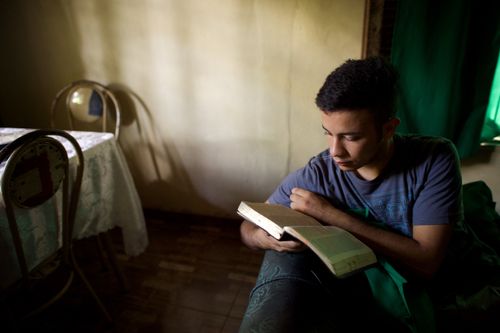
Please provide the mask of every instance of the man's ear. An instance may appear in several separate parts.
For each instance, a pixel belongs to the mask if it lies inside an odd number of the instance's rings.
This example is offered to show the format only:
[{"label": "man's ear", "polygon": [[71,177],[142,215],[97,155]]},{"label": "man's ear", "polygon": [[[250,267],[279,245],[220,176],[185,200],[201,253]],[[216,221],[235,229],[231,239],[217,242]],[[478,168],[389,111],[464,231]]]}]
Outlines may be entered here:
[{"label": "man's ear", "polygon": [[391,138],[395,133],[397,127],[400,123],[400,119],[395,117],[387,121],[383,126],[383,134],[385,139]]}]

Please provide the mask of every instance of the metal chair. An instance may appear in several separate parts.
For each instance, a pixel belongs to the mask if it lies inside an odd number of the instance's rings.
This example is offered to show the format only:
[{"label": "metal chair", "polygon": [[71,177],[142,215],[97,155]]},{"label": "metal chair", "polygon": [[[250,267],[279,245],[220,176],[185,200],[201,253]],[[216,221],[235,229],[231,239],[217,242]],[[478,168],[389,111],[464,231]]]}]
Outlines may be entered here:
[{"label": "metal chair", "polygon": [[[20,273],[19,278],[1,292],[2,297],[17,320],[21,320],[39,313],[62,297],[73,281],[75,275],[81,279],[107,321],[112,323],[112,318],[75,260],[72,235],[84,166],[83,153],[77,141],[67,132],[60,130],[35,130],[20,137],[9,144],[0,151],[0,163],[5,162],[5,170],[0,184],[7,217]],[[47,251],[47,255],[33,262],[26,246],[26,221],[17,218],[19,210],[34,209],[42,204],[54,207],[54,219],[45,221],[46,225],[47,235],[54,242],[52,251]],[[69,172],[75,167],[69,164],[68,152],[60,141],[68,140],[76,154],[75,174]]]},{"label": "metal chair", "polygon": [[61,101],[65,101],[63,112],[67,117],[67,121],[68,129],[75,130],[79,129],[84,130],[90,130],[114,133],[117,140],[118,140],[121,122],[121,115],[118,101],[112,91],[103,85],[97,82],[89,80],[79,80],[70,83],[61,89],[56,95],[52,102],[51,109],[51,128],[57,128],[56,124],[57,120],[61,118],[58,112],[61,108]]},{"label": "metal chair", "polygon": [[[100,83],[90,80],[77,80],[66,85],[58,92],[52,102],[51,109],[51,128],[67,128],[71,130],[89,130],[101,132],[113,132],[117,141],[120,133],[121,121],[121,114],[119,104],[116,97],[110,89]],[[100,258],[103,266],[107,266],[106,257],[111,268],[124,291],[129,291],[129,284],[116,258],[116,255],[111,243],[110,237],[108,232],[103,232],[96,236],[95,238],[99,251]],[[56,123],[61,125],[61,113],[66,115],[66,126],[56,126]]]}]

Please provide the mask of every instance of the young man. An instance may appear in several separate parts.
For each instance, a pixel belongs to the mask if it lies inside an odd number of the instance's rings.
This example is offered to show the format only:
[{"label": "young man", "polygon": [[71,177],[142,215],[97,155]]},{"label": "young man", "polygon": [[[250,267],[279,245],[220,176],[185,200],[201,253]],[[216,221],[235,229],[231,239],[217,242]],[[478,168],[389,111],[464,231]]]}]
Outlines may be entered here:
[{"label": "young man", "polygon": [[[442,263],[454,224],[462,219],[461,182],[458,156],[452,143],[446,139],[413,135],[401,136],[394,133],[400,121],[395,116],[395,107],[397,74],[392,66],[379,57],[361,60],[348,60],[329,75],[316,98],[329,148],[310,160],[307,165],[287,176],[269,198],[267,202],[285,205],[314,217],[325,225],[334,225],[349,231],[372,248],[376,253],[406,278],[416,282],[431,280]],[[327,272],[320,261],[302,244],[293,240],[278,241],[248,221],[241,224],[241,240],[250,248],[266,250],[260,273],[239,332],[314,332],[373,327],[385,321],[381,316],[389,315],[378,304],[372,295],[374,290],[383,297],[383,292],[362,273],[343,279],[337,279]],[[395,321],[392,330],[406,328]]]}]

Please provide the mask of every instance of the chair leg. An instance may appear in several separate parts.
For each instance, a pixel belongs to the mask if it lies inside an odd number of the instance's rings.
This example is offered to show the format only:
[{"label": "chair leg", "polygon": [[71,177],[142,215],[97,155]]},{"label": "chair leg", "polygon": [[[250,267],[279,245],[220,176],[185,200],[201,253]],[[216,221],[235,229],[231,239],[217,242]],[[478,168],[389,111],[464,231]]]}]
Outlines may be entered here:
[{"label": "chair leg", "polygon": [[98,250],[99,260],[101,264],[103,271],[108,269],[108,264],[107,266],[105,251],[103,243],[100,236],[99,235],[95,235],[97,236],[94,236],[97,246]]},{"label": "chair leg", "polygon": [[113,320],[111,316],[99,297],[94,290],[90,283],[85,276],[83,272],[79,267],[75,260],[74,255],[72,259],[74,269],[82,280],[94,299],[108,322],[113,324]]},{"label": "chair leg", "polygon": [[107,254],[109,262],[120,284],[123,291],[126,292],[130,289],[128,281],[122,270],[121,266],[120,266],[118,261],[108,232],[104,232],[99,234],[98,236],[102,243]]},{"label": "chair leg", "polygon": [[71,274],[66,282],[62,288],[57,293],[57,294],[52,297],[47,301],[24,316],[24,318],[28,318],[36,315],[40,313],[50,306],[62,297],[67,291],[73,282],[74,277],[74,273],[72,270]]},{"label": "chair leg", "polygon": [[19,320],[12,310],[10,305],[8,304],[7,299],[0,295],[0,321],[2,324],[2,332],[5,328],[5,333],[20,333],[19,325],[17,320]]}]

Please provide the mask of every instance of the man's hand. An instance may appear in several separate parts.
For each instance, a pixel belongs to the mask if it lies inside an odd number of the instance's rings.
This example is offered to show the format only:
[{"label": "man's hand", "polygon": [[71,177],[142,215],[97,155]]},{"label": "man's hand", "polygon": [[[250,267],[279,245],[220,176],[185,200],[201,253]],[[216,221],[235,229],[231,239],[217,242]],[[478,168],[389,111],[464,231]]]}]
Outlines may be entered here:
[{"label": "man's hand", "polygon": [[332,209],[333,207],[327,200],[320,196],[314,193],[304,189],[300,188],[293,188],[290,197],[291,202],[290,207],[293,209],[314,217],[319,220],[323,221],[328,209]]},{"label": "man's hand", "polygon": [[247,221],[243,221],[240,228],[241,236],[243,242],[249,247],[255,249],[268,250],[266,249],[274,250],[280,252],[298,252],[307,248],[303,243],[293,240],[279,241],[270,235],[265,231],[252,223]]}]

